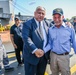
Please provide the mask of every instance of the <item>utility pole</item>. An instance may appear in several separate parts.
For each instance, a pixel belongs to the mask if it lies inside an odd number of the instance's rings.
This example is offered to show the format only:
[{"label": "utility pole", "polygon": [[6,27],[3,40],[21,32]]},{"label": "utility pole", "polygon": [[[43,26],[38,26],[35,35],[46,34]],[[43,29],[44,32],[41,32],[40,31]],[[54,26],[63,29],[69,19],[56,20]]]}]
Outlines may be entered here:
[{"label": "utility pole", "polygon": [[21,13],[19,11],[18,16],[21,20]]}]

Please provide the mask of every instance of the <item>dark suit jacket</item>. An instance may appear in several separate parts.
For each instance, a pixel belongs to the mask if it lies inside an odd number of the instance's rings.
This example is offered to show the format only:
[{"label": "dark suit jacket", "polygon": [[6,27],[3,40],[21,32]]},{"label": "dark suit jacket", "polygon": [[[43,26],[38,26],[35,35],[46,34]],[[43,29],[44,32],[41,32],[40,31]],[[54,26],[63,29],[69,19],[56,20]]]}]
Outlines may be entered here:
[{"label": "dark suit jacket", "polygon": [[[23,42],[24,40],[23,54],[25,61],[28,61],[26,62],[30,63],[34,65],[37,65],[39,61],[40,58],[38,58],[34,55],[36,54],[32,54],[32,51],[36,49],[37,48],[38,48],[42,49],[43,47],[43,38],[41,38],[39,30],[37,25],[33,17],[32,19],[27,21],[28,22],[24,22],[22,32]],[[48,22],[47,24],[44,20],[43,24],[44,22],[44,27],[47,34],[48,32]],[[49,52],[45,53],[46,60],[48,57],[49,53],[47,53]]]}]

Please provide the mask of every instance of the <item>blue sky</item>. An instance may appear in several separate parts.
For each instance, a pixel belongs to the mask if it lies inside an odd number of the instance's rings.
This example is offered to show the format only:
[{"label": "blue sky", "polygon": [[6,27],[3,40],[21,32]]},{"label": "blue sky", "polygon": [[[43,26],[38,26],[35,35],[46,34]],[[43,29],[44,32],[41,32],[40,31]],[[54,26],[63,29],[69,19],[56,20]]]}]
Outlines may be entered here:
[{"label": "blue sky", "polygon": [[53,9],[58,8],[62,8],[63,9],[65,18],[69,18],[69,20],[72,16],[76,16],[76,0],[14,0],[15,5],[16,5],[14,9],[15,10],[15,14],[18,14],[19,11],[22,15],[32,15],[33,17],[33,14],[37,6],[41,6],[45,7],[46,11],[46,17],[48,18],[52,18],[52,13]]}]

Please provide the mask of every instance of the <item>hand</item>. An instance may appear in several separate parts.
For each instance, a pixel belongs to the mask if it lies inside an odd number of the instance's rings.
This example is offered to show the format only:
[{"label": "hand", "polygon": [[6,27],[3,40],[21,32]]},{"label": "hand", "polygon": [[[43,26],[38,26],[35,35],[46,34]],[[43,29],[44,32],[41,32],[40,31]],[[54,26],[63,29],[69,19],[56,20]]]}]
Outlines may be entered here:
[{"label": "hand", "polygon": [[40,49],[39,49],[35,51],[35,55],[39,58],[43,56],[44,55],[44,51]]},{"label": "hand", "polygon": [[17,49],[17,45],[15,44],[13,44],[14,48]]},{"label": "hand", "polygon": [[65,22],[65,24],[66,24],[70,27],[74,28],[72,24],[69,22]]}]

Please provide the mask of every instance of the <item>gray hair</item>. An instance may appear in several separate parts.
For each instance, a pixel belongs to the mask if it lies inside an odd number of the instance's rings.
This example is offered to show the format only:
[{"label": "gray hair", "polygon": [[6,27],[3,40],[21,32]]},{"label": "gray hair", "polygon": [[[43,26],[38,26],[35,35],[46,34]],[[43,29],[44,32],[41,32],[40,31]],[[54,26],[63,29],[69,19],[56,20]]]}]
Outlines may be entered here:
[{"label": "gray hair", "polygon": [[40,6],[38,6],[35,11],[41,10],[46,11],[46,9],[44,7]]}]

